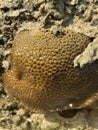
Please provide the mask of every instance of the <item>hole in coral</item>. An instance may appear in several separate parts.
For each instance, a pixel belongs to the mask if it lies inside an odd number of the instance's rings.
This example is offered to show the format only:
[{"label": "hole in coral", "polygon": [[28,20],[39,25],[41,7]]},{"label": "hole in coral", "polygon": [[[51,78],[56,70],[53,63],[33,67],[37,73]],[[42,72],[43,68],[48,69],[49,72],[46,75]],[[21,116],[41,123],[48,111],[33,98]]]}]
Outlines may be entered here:
[{"label": "hole in coral", "polygon": [[5,50],[12,48],[12,44],[7,44],[5,48]]},{"label": "hole in coral", "polygon": [[71,118],[76,115],[79,110],[77,109],[67,109],[69,110],[58,111],[59,115],[65,118]]},{"label": "hole in coral", "polygon": [[90,37],[91,41],[92,43],[94,39],[94,37]]},{"label": "hole in coral", "polygon": [[5,7],[1,9],[2,11],[6,13],[7,12],[11,9],[7,8],[9,7]]}]

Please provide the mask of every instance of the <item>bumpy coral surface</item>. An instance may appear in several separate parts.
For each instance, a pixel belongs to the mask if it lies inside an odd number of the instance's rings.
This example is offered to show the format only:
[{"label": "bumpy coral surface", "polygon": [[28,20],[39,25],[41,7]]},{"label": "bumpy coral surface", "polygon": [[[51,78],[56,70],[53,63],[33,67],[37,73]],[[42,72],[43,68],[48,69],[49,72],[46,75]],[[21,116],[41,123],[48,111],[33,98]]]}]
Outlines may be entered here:
[{"label": "bumpy coral surface", "polygon": [[74,62],[73,62],[76,56],[83,52],[91,40],[90,39],[90,38],[84,35],[75,33],[69,30],[65,30],[63,35],[54,36],[54,35],[49,32],[39,31],[37,31],[33,33],[29,31],[23,31],[16,35],[12,48],[11,57],[11,69],[5,72],[3,76],[3,84],[5,89],[8,94],[14,97],[15,97],[28,107],[37,112],[61,110],[72,108],[80,108],[90,104],[94,101],[95,101],[97,97],[98,87],[98,73],[97,69],[98,67],[98,63],[96,62],[82,69],[74,67]]}]

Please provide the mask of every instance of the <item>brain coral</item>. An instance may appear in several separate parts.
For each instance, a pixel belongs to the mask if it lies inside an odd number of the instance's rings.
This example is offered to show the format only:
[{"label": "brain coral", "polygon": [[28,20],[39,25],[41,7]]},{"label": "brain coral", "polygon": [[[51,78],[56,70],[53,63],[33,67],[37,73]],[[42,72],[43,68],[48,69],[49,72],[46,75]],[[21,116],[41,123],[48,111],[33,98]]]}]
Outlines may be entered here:
[{"label": "brain coral", "polygon": [[90,43],[91,39],[88,37],[82,34],[73,32],[70,30],[66,30],[66,28],[63,35],[61,35],[55,36],[49,32],[39,31],[37,31],[33,33],[30,31],[24,31],[17,34],[13,43],[11,54],[11,66],[10,70],[6,71],[5,72],[3,76],[3,84],[5,89],[8,94],[12,96],[17,98],[19,100],[26,106],[30,108],[34,111],[37,112],[52,111],[68,109],[85,107],[93,102],[97,99],[98,85],[98,71],[95,69],[98,69],[98,64],[97,62],[84,68],[75,68],[73,63],[74,59],[78,54],[82,53],[89,43]]}]

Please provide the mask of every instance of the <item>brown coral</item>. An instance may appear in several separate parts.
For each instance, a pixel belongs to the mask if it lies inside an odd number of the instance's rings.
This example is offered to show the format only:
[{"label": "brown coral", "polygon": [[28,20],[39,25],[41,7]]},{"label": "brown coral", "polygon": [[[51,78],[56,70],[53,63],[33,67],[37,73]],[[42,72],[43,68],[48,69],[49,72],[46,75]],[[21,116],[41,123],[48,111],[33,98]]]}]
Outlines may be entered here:
[{"label": "brown coral", "polygon": [[90,38],[84,35],[77,33],[75,33],[69,30],[65,30],[63,35],[55,36],[49,32],[45,32],[39,31],[33,33],[29,31],[24,31],[18,34],[15,38],[12,49],[11,58],[11,69],[5,72],[3,76],[3,83],[5,90],[9,93],[7,94],[11,95],[19,100],[24,104],[35,111],[43,111],[62,110],[70,108],[78,108],[83,107],[90,104],[96,99],[98,90],[98,73],[97,69],[98,65],[97,63],[95,63],[82,69],[76,68],[74,68],[74,62],[73,64],[74,59],[78,54],[82,53],[89,43],[90,42]]}]

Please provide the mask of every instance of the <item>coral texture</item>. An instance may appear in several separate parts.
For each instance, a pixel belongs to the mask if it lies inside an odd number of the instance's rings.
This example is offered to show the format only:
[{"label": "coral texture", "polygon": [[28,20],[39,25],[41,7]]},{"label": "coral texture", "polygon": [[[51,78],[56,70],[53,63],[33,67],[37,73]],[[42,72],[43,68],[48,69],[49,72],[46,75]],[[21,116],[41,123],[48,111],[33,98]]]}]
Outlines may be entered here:
[{"label": "coral texture", "polygon": [[98,71],[96,71],[97,66],[98,68],[98,63],[94,62],[93,64],[82,69],[74,67],[74,62],[73,62],[76,56],[82,53],[87,46],[91,41],[90,38],[82,34],[73,32],[70,30],[64,30],[64,34],[55,36],[49,32],[39,31],[34,32],[34,33],[30,31],[24,31],[17,34],[14,40],[11,53],[11,66],[10,70],[6,71],[3,76],[3,84],[5,89],[8,94],[12,96],[17,98],[19,100],[26,106],[32,109],[33,111],[38,112],[51,111],[62,110],[71,108],[80,108],[90,104],[95,101],[97,97],[98,87]]}]

